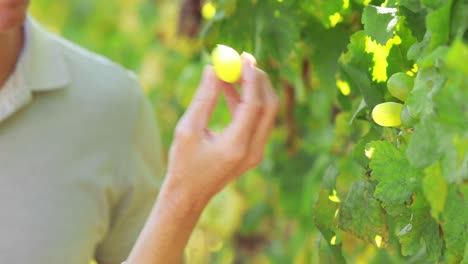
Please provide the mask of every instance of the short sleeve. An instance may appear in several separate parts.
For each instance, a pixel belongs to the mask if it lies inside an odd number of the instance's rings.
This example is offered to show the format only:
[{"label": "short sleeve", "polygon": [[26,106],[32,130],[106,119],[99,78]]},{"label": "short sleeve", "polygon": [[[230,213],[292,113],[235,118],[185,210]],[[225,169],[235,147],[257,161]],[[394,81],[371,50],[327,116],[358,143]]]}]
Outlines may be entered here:
[{"label": "short sleeve", "polygon": [[127,258],[156,200],[157,195],[162,182],[165,169],[163,164],[162,149],[159,132],[151,105],[145,96],[141,95],[134,131],[128,153],[123,156],[127,157],[122,162],[122,191],[117,202],[112,208],[110,226],[107,234],[101,243],[97,246],[95,257],[98,263],[120,263]]}]

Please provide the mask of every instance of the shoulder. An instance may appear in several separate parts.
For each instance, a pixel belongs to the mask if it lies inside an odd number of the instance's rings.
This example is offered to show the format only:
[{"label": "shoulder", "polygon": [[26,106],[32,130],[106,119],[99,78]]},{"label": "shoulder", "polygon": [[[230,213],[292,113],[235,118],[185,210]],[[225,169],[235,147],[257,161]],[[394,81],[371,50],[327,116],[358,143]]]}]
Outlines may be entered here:
[{"label": "shoulder", "polygon": [[[134,73],[118,64],[103,56],[90,51],[59,36],[53,35],[50,36],[54,46],[59,49],[64,59],[70,79],[67,89],[71,100],[86,109],[84,112],[93,113],[103,121],[102,124],[118,129],[125,127],[125,129],[131,129],[134,125],[140,108],[146,98],[144,95],[137,77]],[[119,123],[114,121],[119,119]]]},{"label": "shoulder", "polygon": [[118,96],[129,99],[136,97],[142,96],[142,91],[137,76],[131,71],[103,56],[88,50],[59,36],[53,36],[53,39],[59,47],[67,65],[71,80],[71,85],[86,92],[91,92],[96,96],[100,95],[113,97]]}]

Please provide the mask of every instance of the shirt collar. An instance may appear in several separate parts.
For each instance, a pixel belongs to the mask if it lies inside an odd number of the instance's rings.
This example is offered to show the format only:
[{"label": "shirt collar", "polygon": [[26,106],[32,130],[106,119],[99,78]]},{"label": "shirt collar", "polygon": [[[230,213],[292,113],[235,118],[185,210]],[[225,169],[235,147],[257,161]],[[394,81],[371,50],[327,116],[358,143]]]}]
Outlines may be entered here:
[{"label": "shirt collar", "polygon": [[24,84],[33,92],[49,91],[64,88],[70,82],[70,77],[65,59],[63,55],[60,45],[55,36],[47,31],[30,16],[28,16],[25,22],[25,44],[22,56],[23,61],[19,61],[18,66],[22,72],[24,77]]}]

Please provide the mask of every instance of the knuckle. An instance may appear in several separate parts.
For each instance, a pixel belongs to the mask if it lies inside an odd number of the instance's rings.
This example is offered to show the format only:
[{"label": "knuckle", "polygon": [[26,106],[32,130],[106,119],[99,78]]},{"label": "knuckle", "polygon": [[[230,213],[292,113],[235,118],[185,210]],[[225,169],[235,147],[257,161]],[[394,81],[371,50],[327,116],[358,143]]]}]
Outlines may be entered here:
[{"label": "knuckle", "polygon": [[276,107],[278,106],[280,101],[278,96],[274,93],[273,94],[272,92],[268,98],[268,105],[272,107]]},{"label": "knuckle", "polygon": [[259,69],[257,69],[257,79],[260,83],[264,83],[268,81],[269,79],[268,75],[263,70]]},{"label": "knuckle", "polygon": [[178,140],[183,141],[187,141],[191,140],[195,137],[195,133],[191,129],[184,125],[182,125],[178,124],[175,130],[175,138]]},{"label": "knuckle", "polygon": [[262,104],[259,100],[251,102],[248,105],[250,111],[251,111],[257,114],[261,113],[264,110],[265,106],[266,105]]},{"label": "knuckle", "polygon": [[215,72],[213,66],[209,65],[205,65],[203,71],[201,81],[200,79],[199,89],[204,86],[209,85],[212,81],[215,75]]}]

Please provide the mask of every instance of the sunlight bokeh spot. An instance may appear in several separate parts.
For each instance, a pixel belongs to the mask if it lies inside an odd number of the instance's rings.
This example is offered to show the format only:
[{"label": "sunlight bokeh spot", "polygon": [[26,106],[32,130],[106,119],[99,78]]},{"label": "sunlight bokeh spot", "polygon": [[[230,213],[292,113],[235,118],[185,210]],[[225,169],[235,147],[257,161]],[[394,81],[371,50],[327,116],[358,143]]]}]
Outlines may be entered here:
[{"label": "sunlight bokeh spot", "polygon": [[369,158],[370,159],[372,159],[373,154],[375,150],[375,149],[376,148],[372,147],[368,149],[365,149],[365,156]]},{"label": "sunlight bokeh spot", "polygon": [[343,21],[343,16],[339,13],[337,12],[333,14],[334,15],[329,16],[330,25],[332,28],[336,26],[339,23]]},{"label": "sunlight bokeh spot", "polygon": [[346,82],[341,80],[337,80],[336,83],[337,86],[342,94],[346,96],[350,95],[351,91],[350,85]]},{"label": "sunlight bokeh spot", "polygon": [[339,203],[340,201],[339,196],[338,198],[336,190],[333,190],[332,193],[333,194],[328,196],[329,200],[333,201],[331,202]]},{"label": "sunlight bokeh spot", "polygon": [[376,245],[378,248],[382,247],[382,244],[383,240],[382,236],[378,235],[375,236],[375,241]]},{"label": "sunlight bokeh spot", "polygon": [[373,78],[373,81],[380,82],[385,82],[388,78],[387,73],[387,69],[388,65],[387,58],[390,52],[391,48],[395,45],[401,45],[401,39],[399,36],[395,36],[387,42],[386,45],[382,45],[373,40],[369,37],[366,38],[366,52],[373,55],[373,59],[374,65],[372,74]]}]

